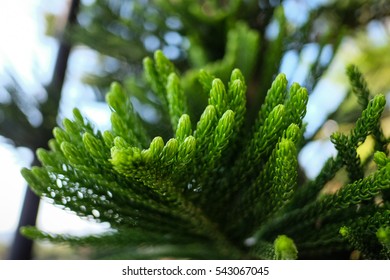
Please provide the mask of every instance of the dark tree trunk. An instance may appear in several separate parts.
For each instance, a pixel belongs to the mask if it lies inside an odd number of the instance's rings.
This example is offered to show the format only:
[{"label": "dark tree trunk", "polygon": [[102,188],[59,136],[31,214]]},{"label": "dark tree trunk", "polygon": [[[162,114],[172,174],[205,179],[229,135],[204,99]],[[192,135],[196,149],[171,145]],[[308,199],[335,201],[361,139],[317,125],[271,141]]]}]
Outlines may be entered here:
[{"label": "dark tree trunk", "polygon": [[[41,135],[40,140],[36,139],[36,143],[26,143],[28,147],[35,151],[39,147],[45,147],[51,136],[52,129],[56,124],[55,122],[58,111],[61,94],[67,67],[68,59],[71,49],[71,45],[63,39],[60,44],[59,50],[57,56],[53,75],[51,83],[47,88],[48,94],[48,101],[42,107],[42,113],[44,116],[43,124],[38,128],[41,132],[37,135]],[[35,226],[39,206],[40,198],[32,192],[31,188],[27,188],[17,230],[14,237],[13,243],[11,246],[9,254],[9,259],[18,260],[23,260],[32,259],[32,253],[33,241],[24,237],[20,233],[20,228],[24,226]],[[80,0],[72,0],[67,21],[67,26],[75,24]],[[38,165],[39,163],[35,157],[33,165]]]},{"label": "dark tree trunk", "polygon": [[34,194],[30,188],[27,187],[25,196],[22,210],[21,215],[19,220],[18,229],[15,234],[14,238],[13,243],[10,250],[9,259],[17,260],[26,259],[32,259],[32,248],[33,244],[32,240],[28,239],[21,235],[19,231],[20,227],[27,226],[35,226],[39,205],[40,198]]}]

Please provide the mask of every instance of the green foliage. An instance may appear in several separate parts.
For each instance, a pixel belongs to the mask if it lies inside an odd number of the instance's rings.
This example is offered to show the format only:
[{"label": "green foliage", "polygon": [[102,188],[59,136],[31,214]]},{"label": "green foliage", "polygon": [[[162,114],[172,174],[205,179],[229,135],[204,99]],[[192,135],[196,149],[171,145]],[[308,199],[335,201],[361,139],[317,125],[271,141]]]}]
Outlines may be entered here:
[{"label": "green foliage", "polygon": [[[186,92],[178,71],[158,50],[153,57],[144,59],[145,76],[172,126],[168,137],[152,136],[133,108],[130,95],[119,83],[113,83],[106,99],[111,111],[111,129],[103,132],[97,130],[75,109],[73,120],[65,119],[62,128],[55,128],[49,150],[39,149],[37,154],[43,166],[22,170],[22,174],[36,193],[52,203],[87,219],[109,223],[112,230],[100,236],[78,237],[48,234],[33,228],[24,228],[23,232],[30,237],[79,245],[95,246],[105,253],[96,257],[113,258],[158,258],[162,257],[244,259],[248,258],[275,259],[324,258],[329,254],[344,253],[357,248],[365,258],[389,258],[389,203],[383,192],[390,187],[390,162],[385,153],[378,151],[373,156],[378,168],[367,176],[356,150],[367,137],[379,130],[379,120],[385,106],[385,97],[379,94],[367,103],[355,127],[348,136],[336,132],[331,138],[339,152],[336,158],[330,158],[317,178],[302,185],[299,181],[298,153],[302,142],[308,92],[295,82],[288,89],[286,76],[279,73],[269,90],[255,121],[248,120],[246,95],[247,88],[244,76],[239,69],[233,70],[226,84],[205,70],[199,72],[198,78],[203,90],[208,92],[207,104],[199,118],[190,113],[192,104],[186,100]],[[334,194],[321,194],[322,187],[345,165],[350,180]],[[363,92],[361,77],[351,76],[355,91]]]},{"label": "green foliage", "polygon": [[275,255],[276,259],[281,260],[296,259],[297,257],[297,253],[298,253],[294,243],[291,239],[287,237],[282,235],[283,236],[278,236],[275,240],[274,244],[275,250]]}]

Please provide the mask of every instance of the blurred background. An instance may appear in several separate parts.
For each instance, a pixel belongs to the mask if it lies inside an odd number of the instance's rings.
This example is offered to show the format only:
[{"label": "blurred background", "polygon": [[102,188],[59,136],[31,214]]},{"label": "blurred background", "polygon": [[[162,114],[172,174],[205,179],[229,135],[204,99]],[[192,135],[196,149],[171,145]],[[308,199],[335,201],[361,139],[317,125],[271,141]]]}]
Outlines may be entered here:
[{"label": "blurred background", "polygon": [[[3,203],[0,203],[0,257],[5,258],[12,243],[21,213],[22,206],[26,190],[26,184],[20,174],[21,167],[31,165],[34,160],[34,139],[30,139],[41,132],[32,133],[26,130],[26,123],[19,118],[22,112],[32,129],[40,127],[45,116],[35,106],[46,99],[49,91],[48,86],[51,82],[60,45],[60,37],[64,31],[66,21],[70,7],[70,1],[57,0],[53,1],[29,0],[30,1],[18,0],[16,1],[4,1],[0,10],[0,33],[2,43],[0,47],[0,110],[0,183],[0,189],[3,194]],[[97,54],[81,46],[74,49],[68,58],[69,62],[66,72],[66,78],[62,87],[58,89],[62,97],[59,106],[58,121],[66,116],[70,117],[72,109],[77,106],[87,115],[92,114],[96,123],[103,125],[109,122],[108,109],[97,102],[93,90],[82,82],[82,75],[96,68],[97,60]],[[40,204],[37,225],[52,232],[83,234],[101,232],[106,227],[88,222],[55,207],[48,203],[44,202]],[[47,139],[42,141],[41,146],[47,146]],[[14,138],[20,138],[20,145]],[[20,106],[20,110],[16,109],[13,105]]]},{"label": "blurred background", "polygon": [[[301,0],[271,1],[166,1],[140,0],[130,1],[100,0],[67,1],[63,0],[3,0],[0,5],[0,191],[0,259],[8,258],[13,246],[21,245],[14,238],[21,218],[27,186],[20,174],[20,168],[37,164],[34,152],[38,147],[46,147],[54,126],[61,125],[61,119],[72,116],[72,110],[75,106],[101,130],[107,129],[109,124],[109,111],[103,100],[111,81],[119,81],[135,92],[133,102],[143,119],[154,125],[158,120],[158,114],[151,105],[152,101],[142,96],[142,58],[161,48],[183,73],[192,68],[217,68],[215,61],[223,63],[229,46],[228,37],[231,18],[216,15],[209,11],[221,9],[225,12],[234,5],[240,5],[233,20],[247,21],[250,28],[258,29],[268,47],[283,35],[278,63],[269,80],[278,72],[284,72],[290,82],[299,82],[311,91],[307,115],[306,143],[299,156],[300,165],[309,179],[316,176],[327,158],[336,153],[328,137],[336,130],[349,130],[359,112],[356,101],[351,94],[344,68],[351,63],[356,64],[364,74],[373,94],[382,93],[389,95],[390,83],[390,3],[381,0],[363,1]],[[37,227],[50,232],[76,234],[80,235],[103,232],[109,229],[109,225],[92,223],[60,209],[43,200],[39,205]],[[75,254],[70,248],[41,243],[34,246],[33,258],[83,258],[83,252]],[[276,17],[269,16],[279,4],[284,7],[287,28],[283,34]],[[386,137],[390,135],[390,119],[387,111],[382,119]],[[369,138],[358,152],[362,157],[371,149]],[[34,220],[34,205],[25,209],[30,223]],[[195,8],[187,3],[194,3],[202,9],[194,12]],[[256,89],[263,92],[270,85],[264,82],[264,88]],[[253,76],[260,73],[268,75],[254,69]],[[189,13],[189,18],[181,17]]]}]

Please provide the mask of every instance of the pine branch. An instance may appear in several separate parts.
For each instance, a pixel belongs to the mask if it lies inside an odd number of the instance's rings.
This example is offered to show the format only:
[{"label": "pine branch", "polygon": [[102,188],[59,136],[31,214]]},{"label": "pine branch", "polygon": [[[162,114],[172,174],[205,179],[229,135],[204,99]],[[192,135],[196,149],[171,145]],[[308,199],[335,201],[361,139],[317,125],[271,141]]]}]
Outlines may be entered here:
[{"label": "pine branch", "polygon": [[359,70],[356,65],[350,65],[348,66],[347,67],[346,72],[349,78],[351,86],[352,86],[352,90],[357,97],[358,97],[358,101],[361,106],[363,109],[367,107],[371,94],[366,81],[365,80],[362,74]]},{"label": "pine branch", "polygon": [[[172,133],[166,140],[159,135],[150,140],[145,124],[134,111],[129,94],[117,83],[113,83],[106,100],[111,110],[111,129],[103,132],[97,130],[75,109],[73,119],[64,119],[62,128],[53,129],[54,138],[49,143],[50,150],[38,149],[37,154],[43,166],[22,170],[22,174],[37,194],[54,204],[87,219],[110,223],[112,231],[106,235],[82,238],[44,233],[30,228],[24,230],[27,235],[39,239],[100,247],[107,244],[107,257],[121,257],[144,258],[166,256],[184,257],[249,258],[295,259],[299,256],[310,256],[315,249],[324,254],[330,249],[345,252],[349,245],[362,250],[367,257],[378,256],[384,259],[388,254],[387,233],[389,204],[385,200],[382,210],[373,201],[379,197],[386,200],[383,194],[390,186],[390,161],[384,153],[378,152],[373,157],[379,168],[365,178],[364,169],[357,156],[356,149],[367,137],[378,129],[385,104],[384,96],[378,95],[368,102],[350,135],[334,134],[333,140],[339,153],[335,159],[328,160],[319,176],[305,186],[298,186],[298,154],[305,126],[303,122],[308,96],[307,90],[294,82],[288,90],[286,77],[281,73],[272,85],[251,130],[247,130],[246,95],[247,88],[243,74],[237,69],[233,70],[227,84],[204,70],[199,75],[202,91],[210,91],[207,103],[193,130],[192,122],[198,118],[193,117],[179,73],[161,52],[156,52],[155,59],[144,59],[146,75],[153,93],[162,99],[161,105],[166,114]],[[350,182],[334,194],[318,195],[321,189],[343,165],[347,166]],[[363,237],[378,236],[373,243],[362,243]],[[369,232],[362,231],[363,227],[370,228]],[[131,252],[136,248],[140,250],[138,254]],[[339,235],[340,227],[345,238]]]}]

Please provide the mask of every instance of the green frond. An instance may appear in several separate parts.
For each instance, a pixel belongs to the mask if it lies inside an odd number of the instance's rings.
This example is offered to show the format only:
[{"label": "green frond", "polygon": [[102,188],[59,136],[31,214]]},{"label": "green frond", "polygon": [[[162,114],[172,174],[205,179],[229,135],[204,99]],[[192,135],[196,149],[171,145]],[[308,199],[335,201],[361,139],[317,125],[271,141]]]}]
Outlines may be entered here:
[{"label": "green frond", "polygon": [[215,78],[214,76],[209,73],[209,72],[203,69],[201,69],[198,74],[198,80],[200,83],[202,87],[204,92],[208,94],[211,90],[212,86],[212,82]]},{"label": "green frond", "polygon": [[390,244],[390,228],[385,228],[381,227],[381,229],[380,227],[376,233],[376,235],[379,241],[383,244],[387,246],[389,246]]},{"label": "green frond", "polygon": [[182,115],[188,111],[186,97],[182,88],[180,84],[180,78],[175,73],[171,73],[168,77],[167,82],[167,97],[169,108],[169,114],[171,121],[172,126],[175,131],[177,127],[178,121]]},{"label": "green frond", "polygon": [[226,92],[225,87],[223,83],[220,79],[214,79],[212,83],[212,87],[210,91],[210,95],[209,99],[208,104],[214,106],[216,110],[217,116],[219,118],[229,109],[228,96]]},{"label": "green frond", "polygon": [[275,252],[275,259],[280,260],[293,260],[298,258],[298,252],[293,240],[285,235],[281,235],[276,238],[274,242]]},{"label": "green frond", "polygon": [[57,127],[53,129],[53,134],[58,144],[62,144],[60,143],[64,142],[70,141],[70,138],[68,134],[62,129],[58,127]]},{"label": "green frond", "polygon": [[178,156],[178,164],[180,168],[186,168],[189,163],[193,160],[194,160],[196,152],[196,141],[195,137],[191,136],[189,136],[184,139],[183,143],[180,143],[179,147]]},{"label": "green frond", "polygon": [[254,187],[259,189],[254,196],[256,205],[255,206],[256,211],[255,218],[257,221],[262,222],[279,210],[291,199],[293,192],[297,184],[297,172],[298,164],[296,159],[297,155],[295,145],[290,139],[282,139],[277,145],[264,168],[261,174],[254,182]]},{"label": "green frond", "polygon": [[263,125],[261,126],[255,131],[253,136],[241,155],[242,157],[237,165],[239,172],[244,179],[247,175],[248,177],[251,172],[255,171],[254,167],[258,166],[262,158],[268,158],[268,157],[275,146],[279,137],[281,137],[285,128],[283,127],[283,123],[285,115],[285,105],[279,104],[273,108],[265,120]]},{"label": "green frond", "polygon": [[217,125],[218,121],[216,110],[213,105],[208,105],[205,109],[200,118],[197,124],[196,129],[194,133],[197,143],[197,148],[198,160],[202,160],[204,156],[206,156],[208,149],[209,144],[212,140],[213,135],[212,135]]},{"label": "green frond", "polygon": [[[385,106],[385,97],[379,94],[367,103],[351,132],[347,136],[338,132],[331,136],[339,155],[328,160],[317,177],[308,183],[300,174],[298,155],[303,141],[304,119],[308,98],[307,90],[294,82],[289,88],[285,74],[279,74],[269,89],[255,119],[247,110],[247,86],[244,76],[251,72],[251,65],[242,71],[232,66],[253,59],[233,44],[228,47],[223,67],[224,77],[220,77],[208,67],[196,74],[199,83],[192,89],[162,53],[158,50],[153,57],[144,59],[145,77],[153,92],[146,92],[159,100],[154,101],[159,113],[166,114],[159,119],[168,133],[150,139],[148,133],[151,124],[141,119],[134,110],[131,100],[135,98],[130,86],[127,91],[118,83],[113,83],[106,98],[111,114],[111,129],[100,132],[75,109],[73,119],[64,119],[62,127],[53,129],[54,138],[49,143],[49,150],[37,149],[37,156],[43,166],[21,170],[22,174],[35,193],[57,206],[86,219],[110,224],[111,232],[98,236],[79,237],[46,233],[33,228],[24,228],[22,233],[33,238],[55,242],[104,248],[105,257],[153,258],[159,256],[185,257],[293,259],[322,256],[332,250],[343,252],[354,249],[360,250],[365,258],[389,258],[389,204],[387,195],[390,185],[390,160],[384,151],[377,149],[367,162],[372,160],[377,164],[367,173],[367,164],[361,164],[357,149],[369,135],[379,136],[380,119]],[[344,166],[348,172],[349,182],[333,193],[321,193],[324,187]],[[209,94],[202,111],[193,114],[192,102],[187,100],[187,91]],[[280,28],[278,37],[269,46],[281,48],[285,25],[284,12],[278,8],[275,15]],[[368,96],[358,71],[352,67],[349,71],[362,100]],[[241,31],[250,29],[243,25],[234,27]],[[252,37],[242,34],[232,34],[238,38]],[[251,43],[259,43],[254,35]]]},{"label": "green frond", "polygon": [[360,145],[365,139],[368,135],[373,133],[379,126],[379,120],[382,114],[386,104],[385,96],[380,94],[381,95],[376,95],[373,99],[368,102],[367,108],[363,110],[361,117],[357,120],[354,128],[351,134],[351,139],[355,145]]},{"label": "green frond", "polygon": [[230,81],[228,84],[228,89],[227,93],[229,102],[229,109],[235,113],[235,131],[238,132],[242,126],[245,120],[246,108],[246,92],[247,88],[245,83],[245,79],[240,70],[234,69],[231,75]]},{"label": "green frond", "polygon": [[291,203],[288,207],[289,209],[300,208],[304,205],[308,203],[317,197],[320,191],[322,190],[326,183],[333,179],[337,172],[343,165],[341,157],[334,158],[330,157],[324,164],[323,168],[315,179],[308,182],[304,185],[298,188],[293,198]]},{"label": "green frond", "polygon": [[104,131],[102,135],[102,138],[104,142],[106,147],[109,148],[113,146],[114,145],[114,141],[115,137],[111,131]]},{"label": "green frond", "polygon": [[144,71],[146,80],[150,85],[153,91],[158,97],[165,111],[169,111],[168,110],[167,83],[169,75],[172,73],[176,73],[176,70],[172,62],[167,59],[162,52],[159,50],[154,53],[154,60],[148,57],[143,60]]},{"label": "green frond", "polygon": [[289,139],[282,139],[276,148],[276,154],[275,159],[271,156],[271,160],[274,160],[275,160],[275,174],[273,175],[274,181],[274,186],[272,190],[273,201],[276,201],[278,205],[276,205],[277,209],[282,207],[289,202],[297,185],[298,169],[297,153],[294,142]]},{"label": "green frond", "polygon": [[385,259],[390,259],[390,227],[388,226],[386,227],[381,227],[377,230],[376,235],[379,241],[383,247],[382,251],[381,249],[381,254],[383,255]]},{"label": "green frond", "polygon": [[307,90],[296,83],[291,85],[289,90],[288,97],[285,103],[286,111],[286,117],[285,121],[287,126],[291,123],[296,123],[301,128],[303,118],[306,114],[306,107],[308,100],[308,95]]},{"label": "green frond", "polygon": [[[57,168],[59,164],[57,160],[59,158],[52,152],[54,151],[48,151],[44,149],[41,148],[37,150],[36,153],[38,160],[43,164],[41,165],[50,166],[57,166]],[[61,152],[61,150],[60,150],[56,153]]]},{"label": "green frond", "polygon": [[367,83],[364,78],[362,74],[359,70],[356,65],[350,65],[346,67],[346,72],[350,81],[351,87],[352,85],[352,90],[357,97],[358,97],[358,101],[360,105],[361,105],[363,109],[366,108],[369,102],[370,96],[371,95]]},{"label": "green frond", "polygon": [[379,191],[386,189],[390,187],[388,184],[390,178],[388,172],[390,167],[388,164],[386,168],[379,171],[363,179],[356,181],[345,186],[340,189],[333,195],[326,195],[318,201],[319,206],[317,211],[323,211],[331,205],[336,208],[346,208],[353,205],[356,205],[364,201],[368,201],[372,199],[381,192]]},{"label": "green frond", "polygon": [[80,151],[74,144],[68,142],[65,142],[61,143],[61,149],[66,159],[73,165],[83,166],[87,166],[90,162],[88,158],[85,153],[81,152]]},{"label": "green frond", "polygon": [[139,147],[145,146],[148,140],[148,137],[146,133],[142,123],[138,115],[134,112],[132,104],[130,100],[130,96],[126,95],[124,89],[117,83],[113,83],[109,91],[106,96],[106,100],[112,112],[111,117],[112,131],[115,136],[121,136],[132,145]]},{"label": "green frond", "polygon": [[349,243],[352,248],[360,251],[366,259],[374,259],[378,256],[382,255],[383,258],[388,259],[389,255],[389,227],[390,223],[389,216],[390,213],[388,209],[378,209],[375,213],[360,218],[353,221],[347,225],[340,228],[340,235]]},{"label": "green frond", "polygon": [[253,256],[254,255],[261,259],[282,260],[294,260],[298,258],[298,251],[292,239],[284,235],[279,235],[274,241],[273,243],[268,242],[264,241],[258,241],[253,247],[251,251]]},{"label": "green frond", "polygon": [[296,144],[299,143],[300,140],[302,136],[302,131],[298,125],[294,123],[293,123],[289,125],[285,133],[284,138],[289,139],[294,143]]},{"label": "green frond", "polygon": [[155,68],[158,74],[158,79],[162,85],[166,85],[170,74],[175,72],[176,70],[174,65],[170,60],[166,58],[162,51],[158,50],[154,53]]},{"label": "green frond", "polygon": [[184,114],[180,116],[180,117],[177,124],[177,128],[175,134],[176,139],[180,142],[181,142],[189,136],[192,135],[192,126],[189,115],[185,114]]},{"label": "green frond", "polygon": [[[108,233],[94,236],[78,237],[67,235],[49,233],[40,231],[32,227],[25,227],[21,229],[24,235],[37,240],[48,241],[52,243],[67,244],[77,249],[81,249],[83,246],[88,247],[92,245],[99,249],[95,254],[96,258],[108,258],[121,259],[125,258],[140,259],[154,259],[168,256],[174,258],[193,256],[193,258],[200,259],[216,258],[220,257],[216,252],[214,247],[214,253],[209,250],[214,245],[206,240],[199,239],[204,243],[204,248],[199,248],[199,245],[191,243],[191,238],[186,237],[186,235],[162,235],[156,232],[147,232],[134,229]],[[150,245],[141,248],[137,247],[137,245],[146,242]],[[101,254],[103,250],[106,254]],[[175,246],[170,245],[174,242]]]},{"label": "green frond", "polygon": [[[358,179],[363,177],[363,167],[360,162],[356,149],[362,144],[368,135],[369,135],[379,127],[379,120],[384,109],[385,104],[385,100],[382,95],[378,95],[368,102],[367,108],[363,110],[362,115],[357,121],[354,128],[348,136],[338,133],[334,133],[331,137],[331,139],[339,153],[337,157],[328,159],[325,163],[321,171],[315,180],[309,181],[306,185],[299,189],[294,197],[290,208],[296,207],[298,208],[317,196],[320,191],[324,186],[328,182],[334,177],[336,173],[343,165],[346,166],[350,180]],[[385,155],[380,154],[382,159],[383,165],[379,165],[380,168],[386,164],[384,159]]]},{"label": "green frond", "polygon": [[260,127],[258,131],[255,132],[254,139],[250,145],[250,146],[254,147],[255,154],[261,155],[263,151],[269,150],[281,135],[285,128],[282,125],[286,113],[285,108],[282,104],[278,104],[280,105],[275,106],[268,116],[265,120],[264,125]]},{"label": "green frond", "polygon": [[240,190],[241,194],[234,207],[233,216],[241,221],[238,222],[240,230],[235,229],[236,233],[244,232],[247,234],[251,233],[268,219],[272,217],[277,213],[285,208],[292,198],[297,185],[298,170],[297,153],[296,147],[294,142],[296,135],[296,130],[299,129],[295,124],[291,124],[287,130],[286,136],[280,139],[264,167],[255,180],[247,187]]},{"label": "green frond", "polygon": [[[349,65],[346,71],[350,81],[352,88],[352,92],[357,96],[359,104],[365,109],[369,107],[369,105],[371,94],[366,81],[356,65]],[[375,137],[377,147],[379,150],[387,152],[386,145],[387,147],[388,142],[385,137],[381,128],[379,125],[372,127],[372,131],[370,131]]]},{"label": "green frond", "polygon": [[275,79],[272,84],[266,95],[264,102],[261,107],[257,121],[255,127],[258,127],[262,125],[267,117],[270,113],[276,106],[280,104],[284,104],[287,94],[287,81],[286,76],[281,72]]},{"label": "green frond", "polygon": [[32,190],[39,196],[42,196],[43,193],[41,189],[42,189],[44,184],[48,181],[47,178],[47,173],[39,174],[37,174],[41,169],[37,167],[32,167],[32,169],[30,170],[26,168],[21,169],[21,173],[24,178],[27,182]]},{"label": "green frond", "polygon": [[343,135],[339,133],[334,133],[331,138],[331,139],[339,153],[339,158],[341,158],[343,163],[346,167],[349,175],[350,180],[357,180],[363,177],[363,171],[360,160],[356,150],[365,140],[367,136],[373,133],[379,126],[379,120],[384,109],[386,101],[383,95],[378,95],[368,102],[367,108],[363,110],[362,115],[356,122],[355,128],[354,128],[349,136]]},{"label": "green frond", "polygon": [[344,165],[346,166],[348,173],[349,179],[352,181],[357,180],[363,178],[363,167],[362,169],[360,158],[357,153],[356,147],[352,141],[349,137],[340,133],[335,133],[331,136],[331,140],[334,144]]},{"label": "green frond", "polygon": [[159,78],[159,74],[156,69],[153,59],[149,57],[145,57],[147,58],[144,58],[143,63],[144,73],[146,81],[150,84],[151,88],[156,95],[158,96],[159,100],[163,105],[164,107],[167,106],[167,102],[165,92],[165,85],[161,83]]},{"label": "green frond", "polygon": [[235,122],[234,117],[235,119],[235,114],[232,110],[227,110],[222,116],[219,120],[215,130],[214,135],[213,141],[209,145],[209,157],[205,160],[210,163],[210,167],[213,168],[214,163],[221,157],[223,153],[227,148],[234,133]]},{"label": "green frond", "polygon": [[[255,244],[252,246],[250,251],[252,256],[254,256],[259,259],[272,260],[276,259],[275,258],[275,247],[273,243],[271,242],[261,240],[257,240]],[[247,242],[250,243],[254,240],[248,238]]]},{"label": "green frond", "polygon": [[384,167],[390,163],[390,159],[387,157],[385,153],[378,151],[374,153],[374,160],[378,167],[378,169],[384,168]]},{"label": "green frond", "polygon": [[90,133],[87,132],[83,134],[82,139],[83,142],[87,152],[96,160],[98,161],[107,162],[109,158],[110,154],[103,140],[96,137]]},{"label": "green frond", "polygon": [[255,235],[258,239],[268,235],[277,230],[279,226],[284,225],[278,230],[283,230],[299,223],[299,220],[311,221],[315,221],[315,219],[326,215],[333,211],[340,209],[347,209],[351,207],[355,207],[361,203],[370,201],[384,190],[388,189],[390,186],[390,165],[385,165],[387,166],[363,179],[358,180],[354,182],[344,186],[334,194],[323,195],[313,202],[307,204],[301,209],[297,209],[289,212],[282,216],[270,221],[260,230]]}]

